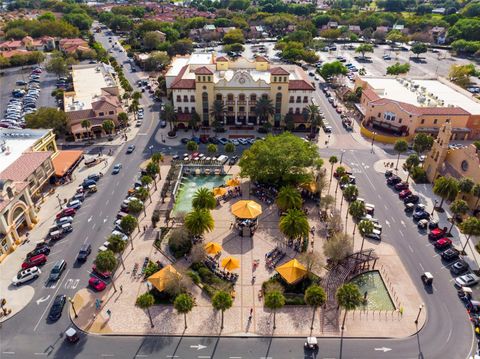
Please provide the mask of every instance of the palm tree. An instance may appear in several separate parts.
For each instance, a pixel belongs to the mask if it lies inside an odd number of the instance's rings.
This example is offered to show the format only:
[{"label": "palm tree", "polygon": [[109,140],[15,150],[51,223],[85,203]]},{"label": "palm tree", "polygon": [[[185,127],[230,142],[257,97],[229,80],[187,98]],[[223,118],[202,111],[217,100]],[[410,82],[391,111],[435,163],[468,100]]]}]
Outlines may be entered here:
[{"label": "palm tree", "polygon": [[194,300],[193,299],[189,294],[183,293],[177,296],[174,301],[174,307],[178,312],[180,314],[184,314],[184,324],[186,330],[187,328],[187,323],[186,316],[193,308],[195,304]]},{"label": "palm tree", "polygon": [[147,165],[145,171],[146,169],[147,174],[154,179],[156,178],[156,175],[160,173],[160,169],[159,164],[153,161],[150,161]]},{"label": "palm tree", "polygon": [[195,209],[190,212],[185,216],[184,223],[186,228],[192,235],[197,236],[202,236],[205,232],[209,232],[213,230],[214,226],[214,221],[212,216],[208,209]]},{"label": "palm tree", "polygon": [[465,249],[468,244],[470,239],[472,235],[476,236],[480,235],[480,221],[478,218],[474,217],[469,217],[469,218],[462,222],[460,226],[460,228],[464,234],[468,236],[465,244],[462,248],[462,252],[465,252]]},{"label": "palm tree", "polygon": [[400,155],[408,150],[408,143],[404,140],[399,140],[395,142],[394,149],[398,154],[396,168],[394,169],[398,170],[398,167]]},{"label": "palm tree", "polygon": [[[338,158],[336,156],[332,156],[329,158],[329,162],[331,165],[331,174],[329,188],[330,190],[330,186],[333,178],[333,169],[334,163],[335,165],[338,161]],[[337,170],[338,172],[338,169]]]},{"label": "palm tree", "polygon": [[455,220],[460,220],[459,216],[460,217],[464,217],[463,216],[468,213],[469,209],[468,204],[463,200],[455,200],[450,206],[450,210],[452,211],[453,215],[451,219],[452,223],[448,233],[450,234],[453,227],[455,223]]},{"label": "palm tree", "polygon": [[294,239],[301,238],[308,236],[310,228],[307,217],[303,211],[298,209],[293,208],[288,210],[285,214],[281,216],[279,224],[280,229],[282,233],[290,239]]},{"label": "palm tree", "polygon": [[475,184],[472,190],[472,194],[476,199],[475,206],[474,204],[474,209],[477,209],[479,201],[480,201],[480,184]]},{"label": "palm tree", "polygon": [[269,117],[270,115],[274,115],[275,111],[272,101],[268,98],[264,97],[261,97],[257,102],[255,109],[255,113],[260,120],[261,125],[267,122],[268,122]]},{"label": "palm tree", "polygon": [[278,290],[274,290],[270,292],[267,292],[265,295],[264,302],[265,306],[273,311],[273,328],[275,331],[276,327],[276,311],[281,308],[285,305],[285,298],[283,294],[279,291]]},{"label": "palm tree", "polygon": [[363,220],[358,224],[360,235],[361,233],[362,238],[362,242],[360,252],[364,251],[363,250],[365,236],[372,233],[374,229],[374,226],[372,222],[368,220]]},{"label": "palm tree", "polygon": [[128,115],[124,112],[120,112],[122,113],[119,113],[117,118],[119,122],[122,127],[126,127],[128,123]]},{"label": "palm tree", "polygon": [[445,199],[451,201],[455,199],[459,191],[458,186],[458,181],[451,177],[440,177],[435,180],[433,188],[433,192],[437,195],[441,197],[442,199],[438,208],[442,208],[443,203]]},{"label": "palm tree", "polygon": [[144,185],[148,186],[153,182],[153,178],[152,177],[148,175],[145,175],[141,177],[140,180],[142,184],[142,185],[146,186]]},{"label": "palm tree", "polygon": [[133,250],[133,240],[131,237],[131,235],[137,226],[139,225],[137,220],[134,216],[130,215],[126,215],[121,219],[120,226],[122,228],[122,232],[123,232],[129,236],[132,250]]},{"label": "palm tree", "polygon": [[[355,232],[356,226],[358,221],[365,215],[366,211],[365,204],[363,201],[356,200],[350,204],[348,212],[352,217],[354,220],[354,224],[353,235]],[[348,218],[348,214],[346,220],[346,222]]]},{"label": "palm tree", "polygon": [[216,100],[212,103],[212,107],[210,112],[210,116],[213,117],[215,122],[216,122],[216,126],[214,127],[221,127],[221,125],[223,125],[224,118],[226,110],[225,106],[222,100]]},{"label": "palm tree", "polygon": [[87,133],[88,137],[90,137],[90,133],[89,129],[90,129],[92,124],[90,123],[92,122],[86,119],[81,121],[81,126]]},{"label": "palm tree", "polygon": [[194,136],[196,128],[197,128],[198,124],[201,120],[200,117],[197,112],[193,112],[190,117],[189,122],[189,126],[191,127],[192,131],[192,136]]},{"label": "palm tree", "polygon": [[125,269],[125,267],[122,256],[122,252],[123,252],[125,248],[127,243],[124,241],[120,235],[111,235],[108,239],[109,244],[108,248],[114,253],[119,255],[121,264],[122,264],[123,269]]},{"label": "palm tree", "polygon": [[132,99],[138,101],[142,98],[142,93],[138,91],[134,91],[132,95],[131,96]]},{"label": "palm tree", "polygon": [[150,201],[151,203],[151,199],[149,190],[143,187],[139,187],[135,192],[135,196],[141,200],[141,201],[145,201],[146,199],[150,197]]},{"label": "palm tree", "polygon": [[307,288],[305,292],[304,299],[307,305],[311,306],[313,308],[313,312],[311,326],[311,332],[313,331],[314,325],[315,311],[316,313],[317,308],[322,306],[326,301],[326,294],[323,288],[317,285],[313,284]]},{"label": "palm tree", "polygon": [[154,326],[150,311],[150,307],[154,305],[155,301],[154,296],[148,292],[146,292],[138,297],[135,304],[140,308],[146,310],[148,314],[150,321],[152,329]]},{"label": "palm tree", "polygon": [[210,144],[208,144],[207,148],[207,152],[212,155],[216,153],[218,150],[218,149],[217,145],[216,145],[212,143]]},{"label": "palm tree", "polygon": [[295,208],[297,209],[301,208],[302,204],[302,199],[300,194],[298,190],[291,186],[286,186],[281,188],[277,195],[276,203],[280,210],[285,211],[289,209]]},{"label": "palm tree", "polygon": [[111,134],[115,127],[115,125],[113,121],[109,119],[107,120],[106,120],[102,123],[102,127],[106,134]]},{"label": "palm tree", "polygon": [[285,116],[284,119],[285,125],[285,129],[288,131],[293,131],[295,127],[294,117],[293,113],[288,112]]},{"label": "palm tree", "polygon": [[356,199],[359,193],[358,187],[354,185],[350,185],[346,187],[343,192],[343,195],[348,202],[350,202]]},{"label": "palm tree", "polygon": [[164,109],[164,119],[169,123],[170,127],[170,131],[173,131],[175,126],[176,118],[177,117],[173,105],[170,103],[166,103]]},{"label": "palm tree", "polygon": [[192,200],[192,204],[193,208],[198,209],[205,209],[210,210],[215,208],[216,206],[216,200],[211,190],[205,187],[202,187],[197,190],[194,195]]},{"label": "palm tree", "polygon": [[122,95],[123,100],[126,100],[126,104],[128,107],[128,101],[131,97],[131,96],[130,92],[124,92],[123,97]]},{"label": "palm tree", "polygon": [[105,273],[109,272],[112,273],[111,278],[112,283],[115,293],[117,290],[115,286],[113,272],[117,266],[117,260],[114,254],[111,250],[105,250],[107,251],[102,251],[98,253],[94,261],[95,266],[97,271],[101,273]]},{"label": "palm tree", "polygon": [[137,99],[133,99],[131,103],[128,108],[128,110],[129,112],[134,114],[134,119],[137,120],[137,114],[139,110],[140,107],[139,102]]},{"label": "palm tree", "polygon": [[362,296],[357,285],[352,283],[345,283],[337,290],[336,294],[336,298],[339,305],[341,307],[345,310],[341,328],[342,332],[344,331],[345,325],[346,316],[348,311],[356,309],[360,305],[362,301]]},{"label": "palm tree", "polygon": [[221,290],[216,292],[212,298],[212,306],[213,306],[215,310],[220,310],[221,312],[221,329],[225,328],[224,327],[224,311],[231,308],[233,304],[233,300],[230,294],[224,291],[221,291]]},{"label": "palm tree", "polygon": [[159,163],[164,161],[164,157],[162,153],[160,152],[154,152],[151,157],[151,160],[152,162],[157,164],[158,165]]},{"label": "palm tree", "polygon": [[458,188],[459,192],[467,195],[471,194],[475,184],[473,180],[467,177],[462,177],[458,182]]},{"label": "palm tree", "polygon": [[312,104],[311,104],[306,107],[306,112],[308,115],[308,121],[310,124],[310,138],[314,138],[318,126],[321,125],[322,120],[321,122],[320,110],[319,106]]},{"label": "palm tree", "polygon": [[145,206],[144,205],[140,200],[136,199],[132,200],[128,203],[128,212],[134,214],[134,215],[138,215],[142,210],[145,210]]}]

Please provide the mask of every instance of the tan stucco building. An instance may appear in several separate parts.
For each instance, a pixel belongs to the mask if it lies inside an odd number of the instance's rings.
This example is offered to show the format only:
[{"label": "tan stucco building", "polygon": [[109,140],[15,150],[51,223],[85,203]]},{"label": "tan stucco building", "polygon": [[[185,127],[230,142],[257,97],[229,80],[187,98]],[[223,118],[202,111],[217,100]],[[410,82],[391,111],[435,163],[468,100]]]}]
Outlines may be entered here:
[{"label": "tan stucco building", "polygon": [[[449,147],[450,141],[453,137],[452,128],[451,124],[446,124],[441,128],[437,137],[435,140],[431,150],[426,157],[424,165],[428,180],[433,183],[438,177],[443,176],[452,177],[459,179],[466,177],[471,179],[476,183],[480,183],[480,160],[476,146],[472,144],[461,147]],[[460,198],[466,201],[472,210],[474,210],[478,200],[472,195],[468,195],[460,194]]]},{"label": "tan stucco building", "polygon": [[411,139],[418,133],[426,133],[436,136],[441,126],[449,122],[452,127],[452,139],[459,140],[480,138],[480,102],[463,90],[443,79],[433,80],[411,80],[400,78],[363,78],[357,78],[355,88],[362,87],[362,94],[358,108],[362,115],[365,127],[378,129],[396,136],[404,136]]},{"label": "tan stucco building", "polygon": [[308,125],[304,114],[307,106],[311,104],[312,95],[315,90],[304,70],[294,65],[275,65],[259,55],[253,62],[241,57],[234,61],[225,57],[217,57],[213,54],[193,54],[188,57],[175,58],[166,76],[167,89],[172,93],[173,101],[180,127],[186,126],[193,112],[199,113],[203,126],[210,126],[212,119],[211,112],[214,101],[222,101],[225,107],[224,120],[225,125],[241,126],[243,125],[252,126],[259,123],[255,108],[258,100],[262,98],[270,99],[274,108],[274,114],[268,119],[274,127],[279,127],[284,125],[285,114],[290,113],[297,129],[305,129]]}]

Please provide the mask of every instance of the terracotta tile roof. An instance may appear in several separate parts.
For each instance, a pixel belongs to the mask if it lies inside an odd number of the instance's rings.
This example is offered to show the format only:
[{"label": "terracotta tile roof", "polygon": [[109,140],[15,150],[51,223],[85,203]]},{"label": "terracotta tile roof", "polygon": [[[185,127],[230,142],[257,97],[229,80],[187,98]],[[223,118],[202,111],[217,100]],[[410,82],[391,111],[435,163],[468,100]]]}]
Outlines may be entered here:
[{"label": "terracotta tile roof", "polygon": [[86,119],[88,119],[95,116],[94,112],[90,109],[85,109],[87,110],[81,110],[68,112],[66,113],[69,120],[72,121],[76,121]]},{"label": "terracotta tile roof", "polygon": [[58,152],[58,155],[52,160],[55,173],[56,177],[61,177],[65,175],[65,174],[79,159],[83,158],[83,151],[79,150],[63,150]]},{"label": "terracotta tile roof", "polygon": [[370,101],[374,101],[380,99],[380,98],[372,89],[368,88],[362,90],[362,94]]},{"label": "terracotta tile roof", "polygon": [[115,109],[121,106],[120,102],[116,96],[103,96],[98,100],[92,103],[92,109],[95,110],[100,110],[106,108],[115,108]]},{"label": "terracotta tile roof", "polygon": [[214,73],[211,70],[204,66],[203,66],[199,68],[198,68],[194,71],[195,75],[210,75]]},{"label": "terracotta tile roof", "polygon": [[21,155],[18,159],[9,166],[2,172],[0,174],[0,179],[7,179],[15,181],[24,181],[42,164],[51,156],[53,152],[49,151],[39,151],[37,152],[26,152]]},{"label": "terracotta tile roof", "polygon": [[403,110],[412,114],[419,115],[448,115],[452,116],[467,115],[471,114],[462,108],[458,107],[423,107],[417,106],[403,102],[382,98],[379,99],[371,102],[368,104],[375,105],[384,105],[390,103],[395,103]]},{"label": "terracotta tile roof", "polygon": [[283,68],[281,67],[275,67],[270,70],[270,73],[273,75],[289,75],[289,72]]},{"label": "terracotta tile roof", "polygon": [[181,70],[173,82],[172,81],[171,89],[195,89],[195,80],[193,79],[182,79],[182,78],[188,67],[188,64],[181,69]]},{"label": "terracotta tile roof", "polygon": [[289,90],[309,90],[313,91],[314,89],[314,88],[311,84],[304,80],[290,80],[289,83]]},{"label": "terracotta tile roof", "polygon": [[255,62],[265,62],[269,63],[269,62],[265,57],[261,56],[257,56],[255,59]]},{"label": "terracotta tile roof", "polygon": [[0,51],[0,56],[4,57],[5,58],[9,58],[16,55],[26,55],[31,53],[30,51],[24,50],[10,50],[8,51]]},{"label": "terracotta tile roof", "polygon": [[226,57],[222,56],[215,59],[217,60],[215,61],[220,62],[227,62],[229,61]]}]

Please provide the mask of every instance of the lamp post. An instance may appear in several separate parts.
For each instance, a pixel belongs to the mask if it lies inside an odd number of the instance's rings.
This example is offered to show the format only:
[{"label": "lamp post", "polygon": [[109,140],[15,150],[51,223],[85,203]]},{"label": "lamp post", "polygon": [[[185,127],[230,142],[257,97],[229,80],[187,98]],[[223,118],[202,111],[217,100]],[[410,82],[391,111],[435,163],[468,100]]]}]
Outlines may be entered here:
[{"label": "lamp post", "polygon": [[416,319],[414,323],[417,325],[418,323],[419,318],[422,310],[424,306],[424,303],[422,303],[419,307],[419,309]]},{"label": "lamp post", "polygon": [[340,160],[340,164],[342,164],[344,153],[347,151],[343,150],[341,152]]},{"label": "lamp post", "polygon": [[151,145],[147,148],[150,150],[151,154],[152,157],[153,155],[153,145]]},{"label": "lamp post", "polygon": [[75,308],[74,304],[74,300],[70,297],[68,297],[68,301],[69,301],[72,307],[72,309],[74,313],[75,318],[78,318],[78,315]]},{"label": "lamp post", "polygon": [[57,193],[56,197],[57,197],[59,204],[59,208],[61,209],[62,208],[62,204],[59,194]]},{"label": "lamp post", "polygon": [[374,144],[375,138],[377,134],[376,132],[373,132],[372,140],[371,145],[371,153],[375,152],[374,151],[374,146],[373,148]]},{"label": "lamp post", "polygon": [[431,214],[431,216],[433,216],[435,209],[438,203],[436,199],[434,202],[433,208]]}]

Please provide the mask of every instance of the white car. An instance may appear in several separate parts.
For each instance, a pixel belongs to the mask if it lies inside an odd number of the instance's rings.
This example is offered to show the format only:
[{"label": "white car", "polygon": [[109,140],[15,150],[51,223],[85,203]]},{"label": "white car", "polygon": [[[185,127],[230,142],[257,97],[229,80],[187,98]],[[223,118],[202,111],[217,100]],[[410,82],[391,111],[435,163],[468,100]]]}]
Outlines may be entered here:
[{"label": "white car", "polygon": [[12,284],[16,286],[18,286],[30,280],[38,278],[41,273],[40,269],[36,266],[20,271],[12,280]]},{"label": "white car", "polygon": [[136,123],[136,127],[138,127],[142,126],[143,122],[142,120],[137,120]]},{"label": "white car", "polygon": [[469,273],[455,278],[455,284],[460,287],[468,287],[472,286],[476,284],[480,281],[480,277],[479,277],[472,273]]},{"label": "white car", "polygon": [[116,235],[114,236],[118,236],[124,241],[128,241],[128,236],[124,234],[124,233],[117,230],[113,230],[111,234],[112,236]]},{"label": "white car", "polygon": [[231,142],[236,146],[238,146],[240,144],[238,140],[236,139],[232,139]]}]

